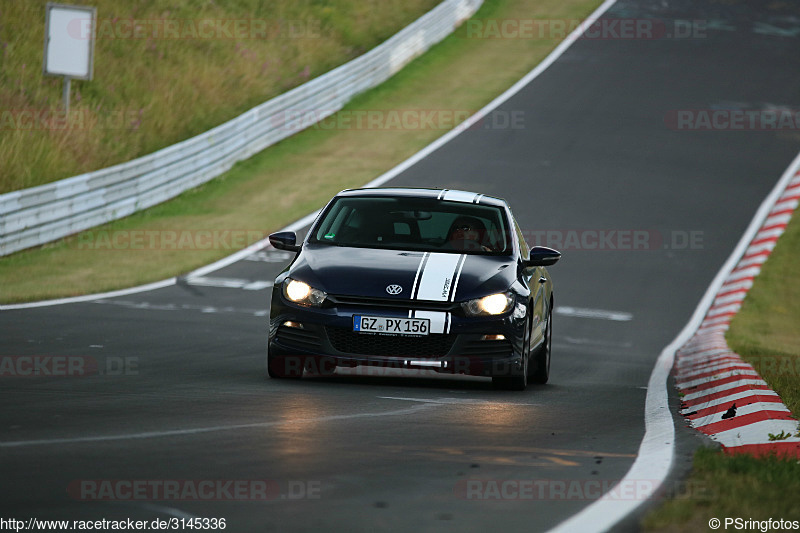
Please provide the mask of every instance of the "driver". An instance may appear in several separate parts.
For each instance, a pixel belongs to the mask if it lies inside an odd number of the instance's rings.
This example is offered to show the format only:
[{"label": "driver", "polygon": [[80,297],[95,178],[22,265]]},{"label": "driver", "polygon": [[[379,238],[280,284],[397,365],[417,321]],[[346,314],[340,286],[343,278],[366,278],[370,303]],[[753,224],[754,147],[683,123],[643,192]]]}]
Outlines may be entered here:
[{"label": "driver", "polygon": [[457,250],[473,250],[492,251],[489,247],[482,245],[482,241],[486,231],[482,222],[478,219],[474,217],[464,216],[459,216],[451,225],[448,235],[447,245],[451,248]]}]

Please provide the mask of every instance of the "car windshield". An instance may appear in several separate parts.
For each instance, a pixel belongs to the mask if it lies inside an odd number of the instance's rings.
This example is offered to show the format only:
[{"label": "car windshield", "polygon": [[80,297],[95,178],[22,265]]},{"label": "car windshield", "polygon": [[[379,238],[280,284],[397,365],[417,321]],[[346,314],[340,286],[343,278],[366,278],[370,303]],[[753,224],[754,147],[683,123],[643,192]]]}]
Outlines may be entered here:
[{"label": "car windshield", "polygon": [[324,213],[310,236],[310,242],[330,245],[375,248],[386,248],[419,251],[484,254],[510,254],[512,249],[505,210],[500,207],[427,198],[405,197],[346,197],[338,197]]}]

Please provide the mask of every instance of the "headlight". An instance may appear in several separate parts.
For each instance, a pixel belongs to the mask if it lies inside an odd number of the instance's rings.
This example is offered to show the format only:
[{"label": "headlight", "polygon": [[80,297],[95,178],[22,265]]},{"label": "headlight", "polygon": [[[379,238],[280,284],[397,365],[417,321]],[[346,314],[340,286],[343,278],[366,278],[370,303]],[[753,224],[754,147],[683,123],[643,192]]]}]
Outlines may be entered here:
[{"label": "headlight", "polygon": [[508,312],[511,308],[513,304],[513,297],[508,293],[497,293],[481,298],[470,300],[461,304],[464,311],[467,316],[475,316],[498,315]]},{"label": "headlight", "polygon": [[286,298],[299,305],[306,306],[320,306],[324,301],[327,295],[324,291],[314,288],[303,282],[287,278],[283,285],[283,293]]}]

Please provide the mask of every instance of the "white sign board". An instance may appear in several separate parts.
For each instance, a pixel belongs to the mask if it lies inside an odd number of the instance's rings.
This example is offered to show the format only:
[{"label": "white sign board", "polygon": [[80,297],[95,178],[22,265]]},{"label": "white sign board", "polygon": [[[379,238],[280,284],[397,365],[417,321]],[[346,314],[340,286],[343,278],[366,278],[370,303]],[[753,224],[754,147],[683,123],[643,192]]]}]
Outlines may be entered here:
[{"label": "white sign board", "polygon": [[76,79],[91,80],[93,75],[93,55],[96,20],[96,8],[87,6],[74,6],[52,3],[48,3],[46,7],[46,18],[43,74],[62,76]]}]

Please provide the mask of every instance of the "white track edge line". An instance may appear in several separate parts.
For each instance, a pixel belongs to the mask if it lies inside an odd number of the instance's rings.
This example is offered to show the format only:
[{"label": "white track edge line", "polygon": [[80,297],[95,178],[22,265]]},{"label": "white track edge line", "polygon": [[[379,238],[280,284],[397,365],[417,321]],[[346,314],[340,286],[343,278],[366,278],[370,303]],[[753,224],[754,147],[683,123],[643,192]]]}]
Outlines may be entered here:
[{"label": "white track edge line", "polygon": [[101,293],[97,293],[74,297],[70,297],[18,304],[14,304],[0,305],[0,311],[46,307],[65,304],[78,303],[128,295],[130,294],[155,290],[167,287],[176,284],[178,278],[171,278],[147,284],[131,288]]},{"label": "white track edge line", "polygon": [[[770,210],[800,167],[800,154],[798,154],[762,203],[733,251],[710,284],[689,321],[677,336],[660,354],[648,384],[645,408],[645,434],[633,465],[618,485],[592,504],[547,532],[596,531],[607,531],[651,498],[660,488],[670,471],[674,456],[674,427],[672,415],[668,403],[667,381],[674,362],[676,351],[688,341],[701,324],[717,293],[730,273],[736,266],[767,217]],[[647,494],[636,500],[616,500],[613,495],[627,482],[644,479],[654,481]]]},{"label": "white track edge line", "polygon": [[[151,291],[177,284],[178,276],[167,279],[138,286],[109,292],[72,297],[17,304],[0,305],[0,310],[10,310],[25,309],[91,301],[110,298]],[[181,277],[185,278],[202,276],[223,268],[269,246],[269,239],[265,238],[252,244],[247,247],[208,265],[199,268]],[[296,231],[310,224],[320,211],[315,211],[279,231]]]}]

